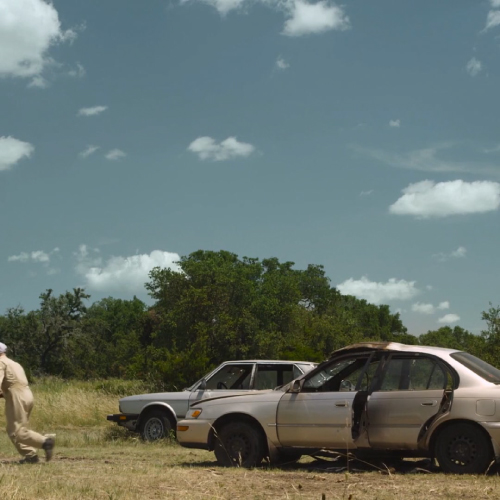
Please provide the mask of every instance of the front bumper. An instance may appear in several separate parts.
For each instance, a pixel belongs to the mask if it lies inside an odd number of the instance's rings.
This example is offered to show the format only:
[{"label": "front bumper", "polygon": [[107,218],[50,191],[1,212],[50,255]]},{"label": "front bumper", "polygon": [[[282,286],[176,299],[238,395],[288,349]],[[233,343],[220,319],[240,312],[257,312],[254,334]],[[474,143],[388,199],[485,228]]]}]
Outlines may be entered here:
[{"label": "front bumper", "polygon": [[115,422],[120,426],[127,428],[128,430],[135,431],[137,426],[137,422],[139,418],[139,414],[125,414],[122,413],[118,414],[113,414],[106,417],[108,421]]},{"label": "front bumper", "polygon": [[206,450],[210,449],[208,444],[210,432],[212,428],[212,422],[206,420],[186,419],[178,422],[177,427],[177,438],[180,445],[184,447],[191,448],[205,449]]}]

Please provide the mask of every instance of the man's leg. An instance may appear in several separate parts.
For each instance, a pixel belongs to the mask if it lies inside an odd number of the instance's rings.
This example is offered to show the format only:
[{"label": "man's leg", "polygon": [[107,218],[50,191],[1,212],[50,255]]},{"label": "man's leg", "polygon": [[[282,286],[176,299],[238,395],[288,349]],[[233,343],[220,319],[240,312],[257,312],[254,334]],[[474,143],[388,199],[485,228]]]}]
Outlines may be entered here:
[{"label": "man's leg", "polygon": [[[24,409],[17,398],[10,395],[6,399],[5,413],[7,425],[6,429],[10,439],[20,454],[25,458],[32,458],[37,456],[37,452],[36,447],[27,442],[22,439],[24,430],[27,424],[27,418]],[[42,442],[39,447],[43,445],[43,439]]]}]

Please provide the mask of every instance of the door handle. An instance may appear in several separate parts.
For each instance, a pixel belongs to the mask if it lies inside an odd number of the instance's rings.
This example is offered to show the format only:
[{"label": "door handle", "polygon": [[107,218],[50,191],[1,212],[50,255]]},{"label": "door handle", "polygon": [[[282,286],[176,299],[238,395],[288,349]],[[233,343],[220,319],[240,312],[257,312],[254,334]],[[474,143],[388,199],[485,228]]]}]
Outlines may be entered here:
[{"label": "door handle", "polygon": [[437,401],[433,400],[434,401],[426,401],[421,403],[421,406],[435,406],[437,405]]},{"label": "door handle", "polygon": [[345,401],[336,401],[335,404],[336,407],[348,407],[348,405],[347,401],[343,400]]}]

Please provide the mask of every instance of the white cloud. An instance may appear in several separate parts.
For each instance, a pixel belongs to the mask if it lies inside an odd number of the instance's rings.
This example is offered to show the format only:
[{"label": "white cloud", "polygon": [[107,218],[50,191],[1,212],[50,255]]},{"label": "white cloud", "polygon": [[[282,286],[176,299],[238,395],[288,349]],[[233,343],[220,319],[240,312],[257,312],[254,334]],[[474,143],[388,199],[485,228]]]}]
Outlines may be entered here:
[{"label": "white cloud", "polygon": [[50,86],[50,85],[47,79],[40,75],[35,75],[32,79],[30,83],[28,84],[28,88],[39,88],[44,89]]},{"label": "white cloud", "polygon": [[437,155],[439,151],[450,149],[453,144],[449,143],[444,143],[437,146],[415,150],[405,153],[394,153],[381,150],[376,150],[362,147],[355,145],[350,146],[354,151],[370,157],[393,167],[420,171],[446,173],[453,172],[500,175],[500,169],[498,165],[480,162],[453,160],[442,160]]},{"label": "white cloud", "polygon": [[17,77],[33,77],[42,73],[44,69],[52,60],[48,54],[50,48],[59,43],[73,42],[77,35],[74,30],[62,31],[58,13],[53,4],[42,0],[0,0],[0,77],[12,76]]},{"label": "white cloud", "polygon": [[464,258],[466,255],[467,251],[465,247],[461,246],[454,251],[450,253],[451,257],[458,258]]},{"label": "white cloud", "polygon": [[429,315],[434,313],[435,311],[435,307],[431,304],[429,304],[417,302],[411,306],[412,311],[419,313]]},{"label": "white cloud", "polygon": [[453,314],[449,313],[451,314],[447,314],[442,317],[438,319],[438,323],[441,324],[450,324],[458,322],[460,320],[460,316],[456,315],[458,314]]},{"label": "white cloud", "polygon": [[500,8],[500,0],[490,0],[490,3],[493,8]]},{"label": "white cloud", "polygon": [[[350,28],[350,22],[342,7],[328,0],[321,0],[315,3],[310,3],[306,0],[198,0],[213,7],[218,11],[221,16],[225,16],[232,11],[244,10],[245,6],[249,6],[258,3],[284,13],[286,19],[282,34],[289,36],[300,36],[310,34],[322,33],[331,30],[345,30]],[[181,4],[186,4],[191,0],[181,0]]]},{"label": "white cloud", "polygon": [[76,272],[85,278],[87,287],[92,290],[104,292],[126,292],[138,294],[144,292],[144,284],[149,280],[149,273],[154,267],[169,268],[179,272],[177,263],[181,257],[176,253],[167,252],[158,250],[153,251],[149,254],[139,254],[126,257],[114,256],[103,262],[97,249],[91,250],[85,245],[81,245],[78,251],[74,254],[77,261]]},{"label": "white cloud", "polygon": [[[201,0],[202,2],[207,4],[213,7],[218,11],[221,16],[226,16],[229,12],[234,10],[238,10],[242,8],[246,0]],[[181,0],[181,4],[187,3],[189,0]]]},{"label": "white cloud", "polygon": [[78,111],[77,116],[94,116],[99,114],[103,112],[108,109],[108,106],[104,106],[101,105],[97,106],[85,108],[82,108]]},{"label": "white cloud", "polygon": [[438,310],[443,310],[449,308],[449,301],[442,301],[437,307],[432,304],[428,303],[422,303],[418,302],[412,305],[412,311],[422,314],[429,315],[434,314]]},{"label": "white cloud", "polygon": [[32,155],[34,148],[30,143],[21,141],[10,136],[5,137],[0,137],[0,171],[4,170],[8,170],[14,166],[19,161],[24,158],[28,158]]},{"label": "white cloud", "polygon": [[500,206],[500,184],[496,182],[484,181],[467,182],[459,180],[437,183],[429,180],[425,180],[408,186],[402,190],[404,194],[393,204],[389,208],[390,213],[398,215],[412,215],[418,218],[441,217],[466,214],[481,213],[497,210]]},{"label": "white cloud", "polygon": [[68,71],[67,75],[74,78],[82,78],[86,75],[86,71],[84,67],[79,63],[78,62],[76,68],[73,69]]},{"label": "white cloud", "polygon": [[276,61],[276,67],[280,70],[284,70],[290,67],[289,63],[288,63],[280,56],[279,56]]},{"label": "white cloud", "polygon": [[121,159],[127,156],[125,152],[119,149],[113,149],[108,152],[105,156],[105,158],[112,161],[116,161]]},{"label": "white cloud", "polygon": [[201,160],[223,161],[239,157],[247,157],[255,151],[255,147],[248,143],[239,142],[235,137],[229,137],[223,141],[217,144],[215,140],[210,137],[204,136],[196,139],[188,146],[188,150],[198,155]]},{"label": "white cloud", "polygon": [[50,266],[52,256],[59,253],[60,249],[56,247],[49,252],[47,252],[40,250],[29,252],[21,252],[20,254],[14,255],[8,257],[8,262],[31,263],[35,263],[42,264],[42,266],[46,268],[47,275],[52,275],[57,273],[60,271],[58,269],[52,268]]},{"label": "white cloud", "polygon": [[481,61],[480,61],[474,57],[470,59],[466,65],[466,69],[470,76],[474,77],[478,75],[481,71],[482,69],[482,65]]},{"label": "white cloud", "polygon": [[389,126],[392,127],[399,128],[401,126],[401,122],[400,119],[396,119],[394,120],[390,120],[389,122]]},{"label": "white cloud", "polygon": [[455,250],[450,253],[445,253],[441,252],[437,254],[434,254],[433,257],[434,258],[441,262],[445,262],[451,258],[462,258],[466,257],[466,255],[467,251],[465,247],[461,246]]},{"label": "white cloud", "polygon": [[408,300],[417,295],[419,291],[415,286],[415,281],[398,280],[394,278],[389,279],[386,283],[370,281],[365,275],[359,280],[355,280],[351,278],[338,285],[337,288],[343,295],[353,295],[359,298],[364,299],[373,304],[380,304],[388,301],[403,300]]},{"label": "white cloud", "polygon": [[363,197],[368,196],[369,196],[374,193],[374,191],[372,188],[371,190],[363,191],[360,192],[359,196]]},{"label": "white cloud", "polygon": [[492,10],[490,11],[489,11],[487,16],[486,25],[482,32],[484,32],[497,26],[500,25],[500,10]]},{"label": "white cloud", "polygon": [[350,22],[342,7],[326,1],[320,1],[313,4],[303,0],[293,0],[289,5],[287,14],[289,18],[284,24],[283,34],[289,36],[304,36],[302,35],[321,33],[331,30],[345,30],[350,28]]},{"label": "white cloud", "polygon": [[92,145],[88,145],[86,148],[86,149],[79,153],[79,156],[82,158],[86,158],[96,152],[99,148],[99,146]]}]

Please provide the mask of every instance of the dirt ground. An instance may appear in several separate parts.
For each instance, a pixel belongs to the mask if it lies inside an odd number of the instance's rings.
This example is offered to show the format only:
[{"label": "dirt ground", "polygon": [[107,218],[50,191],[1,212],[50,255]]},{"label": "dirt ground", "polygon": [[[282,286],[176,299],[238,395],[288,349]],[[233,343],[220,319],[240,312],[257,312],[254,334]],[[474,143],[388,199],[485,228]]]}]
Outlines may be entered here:
[{"label": "dirt ground", "polygon": [[229,469],[218,467],[212,453],[196,450],[186,450],[177,445],[147,444],[136,441],[99,446],[59,447],[52,462],[33,465],[18,465],[18,458],[7,445],[13,448],[11,444],[2,440],[0,458],[0,496],[11,499],[52,499],[75,498],[104,499],[158,499],[162,498],[183,499],[326,499],[419,499],[430,494],[433,499],[479,499],[500,497],[500,476],[493,470],[486,476],[457,476],[445,475],[434,468],[429,461],[406,461],[394,464],[376,464],[303,458],[300,462],[279,467],[263,467],[251,470],[235,468]]}]

